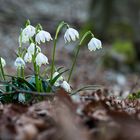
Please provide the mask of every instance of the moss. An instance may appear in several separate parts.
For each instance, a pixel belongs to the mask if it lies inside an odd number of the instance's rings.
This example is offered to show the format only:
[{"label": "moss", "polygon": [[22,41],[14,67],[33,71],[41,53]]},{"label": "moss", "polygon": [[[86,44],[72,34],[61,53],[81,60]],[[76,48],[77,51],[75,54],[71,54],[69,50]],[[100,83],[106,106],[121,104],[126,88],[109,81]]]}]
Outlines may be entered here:
[{"label": "moss", "polygon": [[138,93],[133,93],[128,95],[128,99],[132,100],[139,99],[140,97],[140,91],[136,92]]},{"label": "moss", "polygon": [[105,55],[103,61],[104,66],[107,67],[112,68],[116,70],[122,71],[123,70],[127,70],[125,69],[134,71],[138,68],[136,67],[137,59],[135,49],[131,41],[127,40],[119,40],[121,39],[114,41],[112,45],[112,49],[111,47]]},{"label": "moss", "polygon": [[131,63],[135,63],[136,57],[136,53],[133,45],[131,41],[125,40],[118,40],[113,43],[113,48],[112,49],[116,52],[125,56],[126,60],[126,63],[131,64]]}]

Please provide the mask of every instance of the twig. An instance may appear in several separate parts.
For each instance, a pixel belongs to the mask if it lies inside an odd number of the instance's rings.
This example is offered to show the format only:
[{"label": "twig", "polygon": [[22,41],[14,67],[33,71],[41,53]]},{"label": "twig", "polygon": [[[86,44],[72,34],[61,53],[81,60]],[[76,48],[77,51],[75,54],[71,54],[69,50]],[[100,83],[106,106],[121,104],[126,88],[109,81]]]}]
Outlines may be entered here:
[{"label": "twig", "polygon": [[25,93],[30,94],[37,96],[50,96],[51,97],[57,95],[54,93],[50,93],[40,92],[42,93],[31,91],[17,90],[13,92],[7,92],[1,93],[5,95],[14,94],[20,94],[18,93],[27,94]]}]

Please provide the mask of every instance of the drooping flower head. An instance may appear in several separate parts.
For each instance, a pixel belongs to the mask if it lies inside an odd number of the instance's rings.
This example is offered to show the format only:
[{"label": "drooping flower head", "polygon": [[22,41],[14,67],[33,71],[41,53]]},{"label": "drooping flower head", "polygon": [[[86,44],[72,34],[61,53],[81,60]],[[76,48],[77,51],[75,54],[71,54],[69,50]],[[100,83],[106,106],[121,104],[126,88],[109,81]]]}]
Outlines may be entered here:
[{"label": "drooping flower head", "polygon": [[35,60],[37,65],[38,65],[40,68],[42,64],[49,64],[48,59],[44,54],[40,52],[41,53],[38,53]]},{"label": "drooping flower head", "polygon": [[100,40],[94,37],[93,37],[88,44],[88,49],[91,51],[95,51],[97,49],[101,49],[102,48],[102,44]]},{"label": "drooping flower head", "polygon": [[22,36],[28,38],[30,38],[34,36],[36,31],[35,27],[31,26],[33,25],[29,25],[25,27],[22,32]]},{"label": "drooping flower head", "polygon": [[14,64],[16,67],[17,68],[24,68],[25,67],[25,63],[23,59],[21,57],[17,57]]},{"label": "drooping flower head", "polygon": [[[35,52],[35,44],[33,43],[31,43],[27,50],[27,52],[31,54],[32,56]],[[37,54],[39,52],[41,52],[41,48],[38,46],[36,46],[37,50]]]},{"label": "drooping flower head", "polygon": [[65,43],[72,41],[76,41],[76,39],[79,39],[79,35],[78,31],[73,28],[68,28],[65,33],[64,36]]},{"label": "drooping flower head", "polygon": [[6,65],[6,61],[1,57],[0,56],[2,67],[5,67]]},{"label": "drooping flower head", "polygon": [[39,45],[41,42],[44,43],[47,41],[53,40],[50,33],[46,31],[42,30],[38,32],[35,37],[35,40]]},{"label": "drooping flower head", "polygon": [[71,92],[71,88],[69,84],[68,85],[67,81],[63,81],[61,85],[62,88],[67,92]]},{"label": "drooping flower head", "polygon": [[31,54],[27,52],[24,57],[24,61],[30,63],[31,63],[32,59],[32,55]]},{"label": "drooping flower head", "polygon": [[22,33],[22,37],[20,34],[19,39],[19,45],[22,41],[22,43],[26,43],[29,42],[29,37],[27,35],[23,34]]}]

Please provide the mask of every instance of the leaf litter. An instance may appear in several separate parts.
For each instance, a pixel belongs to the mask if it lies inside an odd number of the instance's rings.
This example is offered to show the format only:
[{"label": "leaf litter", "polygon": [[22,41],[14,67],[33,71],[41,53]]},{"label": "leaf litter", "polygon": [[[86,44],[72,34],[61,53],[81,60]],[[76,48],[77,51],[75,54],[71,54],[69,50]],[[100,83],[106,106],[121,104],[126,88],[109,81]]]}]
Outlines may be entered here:
[{"label": "leaf litter", "polygon": [[[14,140],[12,139],[21,140],[67,140],[93,140],[91,139],[100,140],[140,140],[140,134],[139,132],[140,128],[140,100],[138,99],[133,100],[125,99],[118,99],[117,97],[108,95],[107,89],[100,89],[93,92],[84,92],[77,95],[74,95],[71,97],[63,90],[58,91],[53,99],[47,99],[41,102],[30,105],[14,104],[0,104],[0,139],[5,140]],[[73,96],[78,96],[74,99]]]}]

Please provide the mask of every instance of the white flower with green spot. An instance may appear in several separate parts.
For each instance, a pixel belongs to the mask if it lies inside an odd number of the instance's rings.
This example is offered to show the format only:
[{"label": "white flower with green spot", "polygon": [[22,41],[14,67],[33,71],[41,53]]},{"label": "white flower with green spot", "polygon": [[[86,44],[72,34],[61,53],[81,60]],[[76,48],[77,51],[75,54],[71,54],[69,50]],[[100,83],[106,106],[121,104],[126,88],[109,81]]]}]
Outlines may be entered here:
[{"label": "white flower with green spot", "polygon": [[34,28],[32,25],[29,25],[25,27],[22,32],[22,37],[25,37],[29,39],[30,38],[34,36],[36,32],[35,26]]},{"label": "white flower with green spot", "polygon": [[[35,44],[33,43],[31,43],[27,50],[27,52],[31,54],[32,55],[34,55],[35,51]],[[37,53],[41,52],[41,48],[38,46],[36,46],[37,50]]]},{"label": "white flower with green spot", "polygon": [[71,88],[69,84],[68,85],[67,81],[63,81],[61,85],[60,86],[67,92],[71,92]]},{"label": "white flower with green spot", "polygon": [[49,64],[48,59],[44,54],[40,52],[41,53],[38,53],[35,60],[37,65],[40,67],[41,67],[41,65],[45,64],[43,65],[48,64]]},{"label": "white flower with green spot", "polygon": [[24,68],[25,67],[25,63],[23,59],[21,57],[17,57],[14,64],[16,67],[17,68]]},{"label": "white flower with green spot", "polygon": [[27,35],[23,34],[21,35],[23,36],[19,36],[19,45],[20,43],[20,42],[25,43],[29,42],[29,39]]},{"label": "white flower with green spot", "polygon": [[38,32],[35,37],[35,40],[39,45],[41,42],[44,43],[47,41],[53,40],[50,33],[46,31],[42,30]]},{"label": "white flower with green spot", "polygon": [[24,57],[24,61],[30,63],[31,63],[32,59],[32,55],[31,54],[27,52]]},{"label": "white flower with green spot", "polygon": [[96,51],[96,49],[101,49],[102,48],[102,44],[100,40],[94,37],[95,38],[92,38],[88,44],[88,49],[91,51]]},{"label": "white flower with green spot", "polygon": [[72,41],[76,41],[76,39],[79,39],[79,35],[78,31],[73,28],[68,28],[65,33],[64,36],[65,43]]}]

